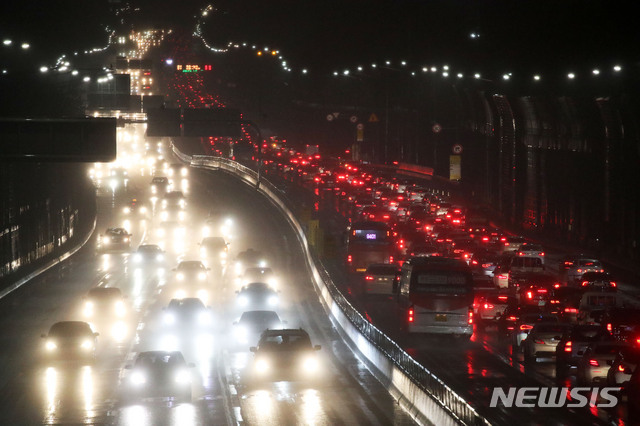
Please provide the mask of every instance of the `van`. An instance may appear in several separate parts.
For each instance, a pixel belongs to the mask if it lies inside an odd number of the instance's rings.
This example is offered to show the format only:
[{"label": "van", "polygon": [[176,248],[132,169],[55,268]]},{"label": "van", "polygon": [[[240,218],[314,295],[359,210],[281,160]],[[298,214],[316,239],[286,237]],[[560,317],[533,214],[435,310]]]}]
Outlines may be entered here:
[{"label": "van", "polygon": [[609,309],[623,307],[625,304],[622,295],[614,292],[585,292],[580,299],[578,310],[578,323],[585,324],[600,324],[600,317]]}]

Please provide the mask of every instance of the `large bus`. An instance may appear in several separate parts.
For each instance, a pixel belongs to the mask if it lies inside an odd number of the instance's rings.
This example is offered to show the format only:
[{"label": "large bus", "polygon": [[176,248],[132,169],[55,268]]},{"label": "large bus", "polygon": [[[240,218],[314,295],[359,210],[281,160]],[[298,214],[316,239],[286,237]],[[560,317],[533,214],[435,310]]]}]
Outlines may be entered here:
[{"label": "large bus", "polygon": [[347,250],[346,265],[350,272],[365,272],[368,266],[375,263],[394,263],[395,249],[395,245],[390,227],[386,223],[371,221],[353,222],[347,229]]},{"label": "large bus", "polygon": [[463,337],[470,337],[473,333],[473,280],[471,268],[463,260],[439,257],[412,257],[402,265],[399,287],[398,301],[404,314],[406,323],[406,330],[411,333],[445,334]]}]

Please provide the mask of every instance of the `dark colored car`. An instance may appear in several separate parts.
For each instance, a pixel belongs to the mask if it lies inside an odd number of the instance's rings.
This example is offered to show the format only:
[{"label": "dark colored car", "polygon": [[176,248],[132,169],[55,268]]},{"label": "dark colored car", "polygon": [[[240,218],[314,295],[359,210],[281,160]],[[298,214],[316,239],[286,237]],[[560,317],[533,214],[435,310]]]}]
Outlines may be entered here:
[{"label": "dark colored car", "polygon": [[580,282],[580,286],[588,291],[595,291],[599,290],[604,291],[617,291],[617,283],[610,273],[604,272],[587,272],[582,275]]},{"label": "dark colored car", "polygon": [[105,233],[100,235],[98,239],[98,249],[101,251],[126,250],[130,249],[132,236],[125,228],[108,228]]},{"label": "dark colored car", "polygon": [[258,340],[262,332],[267,329],[281,329],[285,322],[281,320],[276,312],[266,310],[244,311],[238,321],[234,321],[234,336],[237,342],[244,345]]},{"label": "dark colored car", "polygon": [[47,359],[59,361],[68,360],[85,362],[90,363],[95,359],[98,332],[96,334],[87,322],[79,321],[63,321],[53,324],[49,330],[48,334],[42,334],[41,336],[45,341],[45,354]]},{"label": "dark colored car", "polygon": [[187,333],[191,331],[209,327],[212,325],[213,318],[211,309],[205,306],[203,302],[198,298],[192,297],[180,299],[172,299],[169,303],[167,307],[163,309],[163,323],[165,327],[176,328]]},{"label": "dark colored car", "polygon": [[133,365],[128,365],[124,368],[131,370],[128,376],[126,393],[129,398],[172,397],[185,402],[191,402],[192,394],[191,386],[192,382],[191,373],[189,369],[195,366],[191,363],[187,364],[181,352],[177,351],[146,351],[138,354]]},{"label": "dark colored car", "polygon": [[604,327],[598,325],[574,325],[562,338],[556,347],[556,377],[559,378],[565,377],[571,366],[577,366],[579,360],[581,359],[590,343],[614,340],[611,335]]},{"label": "dark colored car", "polygon": [[165,260],[164,252],[161,247],[155,244],[144,244],[139,246],[133,256],[133,261],[136,263],[161,263]]},{"label": "dark colored car", "polygon": [[258,381],[307,380],[317,378],[320,373],[320,364],[315,352],[322,348],[318,345],[313,346],[307,332],[302,329],[281,329],[279,330],[266,330],[262,333],[257,346],[249,348],[255,355],[251,368],[251,378]]},{"label": "dark colored car", "polygon": [[254,282],[244,286],[237,292],[237,305],[243,310],[247,308],[256,309],[271,309],[277,306],[279,302],[278,292],[266,283],[258,282]]},{"label": "dark colored car", "polygon": [[84,310],[84,316],[89,319],[97,320],[110,319],[120,319],[125,317],[127,312],[125,301],[120,289],[115,287],[97,287],[90,290],[85,297]]}]

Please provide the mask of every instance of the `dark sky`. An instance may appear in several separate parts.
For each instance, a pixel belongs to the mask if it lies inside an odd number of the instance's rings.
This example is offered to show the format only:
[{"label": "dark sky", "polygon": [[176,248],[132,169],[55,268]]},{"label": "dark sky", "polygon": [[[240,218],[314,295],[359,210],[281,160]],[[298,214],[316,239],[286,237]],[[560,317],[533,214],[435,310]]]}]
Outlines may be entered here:
[{"label": "dark sky", "polygon": [[[404,0],[334,0],[312,1],[288,0],[220,0],[212,3],[220,9],[208,22],[206,36],[222,43],[229,40],[268,44],[281,49],[290,60],[304,66],[342,67],[373,60],[404,59],[427,63],[451,63],[465,66],[526,67],[552,68],[557,66],[596,65],[603,61],[613,62],[636,57],[640,34],[633,3],[628,1],[542,0],[464,0],[432,1]],[[472,31],[481,34],[477,40],[469,37]]]}]

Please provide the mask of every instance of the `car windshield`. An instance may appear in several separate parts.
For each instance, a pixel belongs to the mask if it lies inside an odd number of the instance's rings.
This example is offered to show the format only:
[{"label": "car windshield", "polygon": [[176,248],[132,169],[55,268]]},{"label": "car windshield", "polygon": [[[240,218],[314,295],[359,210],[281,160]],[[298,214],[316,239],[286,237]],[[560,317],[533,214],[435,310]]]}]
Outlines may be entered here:
[{"label": "car windshield", "polygon": [[195,310],[201,309],[205,309],[203,302],[198,298],[185,298],[183,299],[173,299],[169,304],[169,309]]},{"label": "car windshield", "polygon": [[139,246],[137,251],[140,253],[157,253],[162,252],[162,250],[159,246],[155,245],[142,245],[140,246]]},{"label": "car windshield", "polygon": [[270,311],[249,311],[242,314],[239,322],[242,324],[265,324],[267,325],[272,324],[276,324],[280,322],[280,318],[278,316],[276,312]]},{"label": "car windshield", "polygon": [[163,368],[180,367],[186,365],[184,358],[181,353],[171,352],[144,352],[139,354],[136,360],[136,367],[149,368]]},{"label": "car windshield", "polygon": [[88,297],[94,299],[114,299],[121,298],[122,296],[120,289],[116,288],[94,288],[89,291]]},{"label": "car windshield", "polygon": [[179,264],[177,269],[182,271],[185,270],[201,270],[205,269],[205,266],[199,261],[184,261]]},{"label": "car windshield", "polygon": [[61,337],[84,336],[92,333],[91,327],[87,323],[76,321],[70,321],[66,322],[60,322],[55,324],[50,328],[49,332],[49,336],[52,337],[60,336]]},{"label": "car windshield", "polygon": [[291,334],[287,333],[285,334],[271,334],[263,335],[259,343],[260,348],[287,349],[299,348],[302,349],[311,347],[311,342],[309,336],[305,334]]}]

